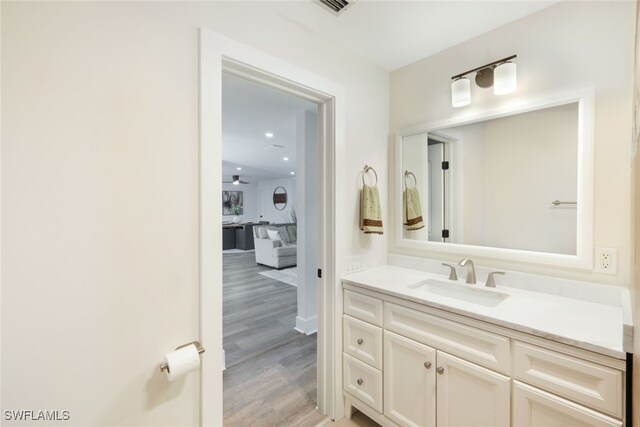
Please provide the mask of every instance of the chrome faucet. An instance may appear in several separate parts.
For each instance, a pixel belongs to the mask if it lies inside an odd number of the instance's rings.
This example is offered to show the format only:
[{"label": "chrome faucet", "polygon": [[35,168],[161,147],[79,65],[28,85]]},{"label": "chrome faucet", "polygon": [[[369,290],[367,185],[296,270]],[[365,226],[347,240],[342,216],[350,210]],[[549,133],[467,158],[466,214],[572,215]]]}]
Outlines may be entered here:
[{"label": "chrome faucet", "polygon": [[474,266],[472,259],[466,258],[459,262],[460,267],[461,266],[466,267],[466,283],[469,284],[476,284],[476,278]]},{"label": "chrome faucet", "polygon": [[443,263],[442,264],[442,265],[449,268],[449,280],[456,281],[458,280],[455,267],[449,264]]}]

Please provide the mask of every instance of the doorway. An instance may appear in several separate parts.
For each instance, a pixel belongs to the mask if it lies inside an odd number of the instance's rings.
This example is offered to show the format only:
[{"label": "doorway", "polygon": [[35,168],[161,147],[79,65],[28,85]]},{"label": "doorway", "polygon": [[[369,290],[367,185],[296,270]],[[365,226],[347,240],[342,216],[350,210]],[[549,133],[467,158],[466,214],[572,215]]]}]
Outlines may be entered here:
[{"label": "doorway", "polygon": [[229,239],[223,238],[223,341],[226,369],[224,373],[224,425],[229,426],[262,425],[315,425],[324,418],[317,410],[317,300],[316,296],[317,242],[317,219],[318,105],[303,98],[263,84],[223,73],[222,84],[222,185],[223,235],[235,236],[235,245],[229,246]]},{"label": "doorway", "polygon": [[319,105],[318,114],[318,177],[318,268],[324,273],[317,280],[317,350],[318,354],[317,377],[317,396],[318,410],[331,418],[340,418],[344,412],[344,404],[340,392],[342,367],[336,356],[339,351],[337,344],[342,338],[339,321],[342,298],[339,285],[340,272],[344,270],[344,247],[335,244],[335,236],[343,234],[344,225],[336,221],[336,200],[342,200],[344,190],[334,183],[344,181],[345,158],[344,154],[345,132],[344,88],[315,74],[208,30],[200,29],[200,36],[200,198],[201,202],[200,221],[200,331],[201,342],[210,349],[203,356],[201,371],[201,425],[221,425],[223,412],[222,367],[224,358],[222,348],[222,256],[221,202],[218,196],[222,190],[220,178],[222,172],[221,157],[221,80],[223,72],[272,86],[303,97]]}]

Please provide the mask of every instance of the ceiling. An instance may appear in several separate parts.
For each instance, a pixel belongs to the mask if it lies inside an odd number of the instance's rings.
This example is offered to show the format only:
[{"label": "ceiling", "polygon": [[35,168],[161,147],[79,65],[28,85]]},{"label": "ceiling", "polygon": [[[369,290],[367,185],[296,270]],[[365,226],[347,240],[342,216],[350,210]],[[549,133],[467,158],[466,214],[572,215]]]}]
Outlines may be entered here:
[{"label": "ceiling", "polygon": [[[304,111],[317,111],[316,104],[278,90],[257,85],[235,77],[223,76],[222,83],[222,135],[223,139],[222,150],[222,163],[223,181],[230,181],[232,175],[240,175],[241,180],[252,182],[264,180],[291,177],[291,171],[296,171],[296,118]],[[284,149],[266,150],[264,148],[273,144],[283,145]],[[273,133],[273,138],[266,138],[267,131]],[[290,160],[284,161],[284,156]],[[238,171],[238,167],[243,169]]]},{"label": "ceiling", "polygon": [[444,1],[358,0],[337,17],[312,0],[300,0],[284,2],[268,2],[273,10],[298,25],[353,52],[386,70],[391,71],[417,61],[552,5],[559,0],[463,1]]},{"label": "ceiling", "polygon": [[[558,0],[464,1],[446,1],[358,0],[337,17],[312,0],[268,1],[269,7],[286,19],[305,29],[331,41],[389,71],[402,67],[554,4]],[[240,175],[241,180],[252,182],[287,177],[296,169],[296,117],[303,111],[316,111],[315,104],[274,89],[260,86],[231,76],[224,76],[222,88],[223,114],[223,181],[230,181],[232,175]],[[269,151],[263,148],[272,144],[283,145],[285,148]],[[275,136],[270,139],[265,137],[265,132],[272,132]],[[283,157],[288,157],[289,161],[284,162]]]}]

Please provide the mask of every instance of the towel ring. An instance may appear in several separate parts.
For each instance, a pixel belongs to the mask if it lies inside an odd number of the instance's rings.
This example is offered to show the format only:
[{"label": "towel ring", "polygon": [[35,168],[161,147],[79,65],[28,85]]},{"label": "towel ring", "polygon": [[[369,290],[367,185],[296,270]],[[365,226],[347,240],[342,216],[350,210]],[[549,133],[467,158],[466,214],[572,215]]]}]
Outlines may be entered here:
[{"label": "towel ring", "polygon": [[372,185],[376,186],[378,182],[378,177],[376,172],[374,168],[370,166],[366,165],[365,164],[364,169],[362,176],[362,179],[363,185],[366,185],[365,180],[365,174],[367,174],[367,172],[372,171],[375,177],[375,183]]},{"label": "towel ring", "polygon": [[406,188],[411,188],[407,184],[407,179],[408,177],[412,177],[414,182],[414,184],[412,188],[416,188],[417,186],[417,179],[413,172],[406,170],[404,174],[404,183]]}]

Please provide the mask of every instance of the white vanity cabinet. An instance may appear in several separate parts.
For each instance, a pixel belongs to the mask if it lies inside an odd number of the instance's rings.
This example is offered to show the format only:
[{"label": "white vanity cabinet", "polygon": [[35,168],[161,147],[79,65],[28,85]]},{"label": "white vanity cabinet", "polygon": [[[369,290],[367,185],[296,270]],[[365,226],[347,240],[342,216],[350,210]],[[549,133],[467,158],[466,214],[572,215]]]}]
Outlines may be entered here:
[{"label": "white vanity cabinet", "polygon": [[510,400],[510,385],[509,378],[464,360],[385,330],[384,339],[384,414],[399,425],[406,426],[444,427],[451,426],[509,426]]},{"label": "white vanity cabinet", "polygon": [[478,426],[550,427],[555,426],[622,426],[625,380],[621,361],[613,361],[608,365],[596,362],[612,358],[575,349],[579,358],[571,354],[571,347],[533,337],[529,339],[525,334],[455,315],[431,307],[424,309],[414,302],[345,284],[343,326],[343,386],[348,417],[353,406],[383,425],[433,427]]}]

